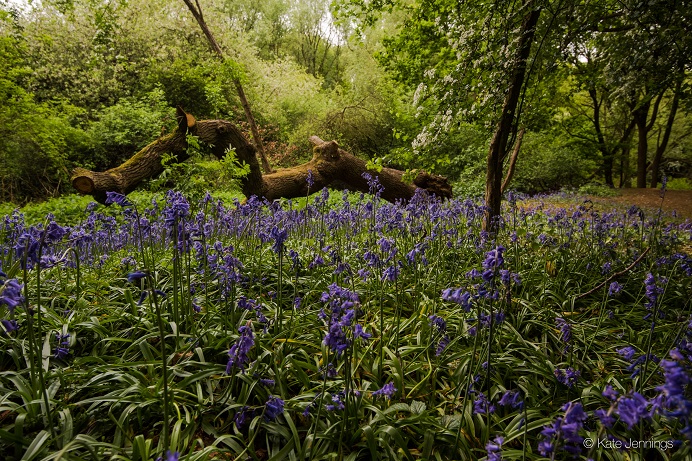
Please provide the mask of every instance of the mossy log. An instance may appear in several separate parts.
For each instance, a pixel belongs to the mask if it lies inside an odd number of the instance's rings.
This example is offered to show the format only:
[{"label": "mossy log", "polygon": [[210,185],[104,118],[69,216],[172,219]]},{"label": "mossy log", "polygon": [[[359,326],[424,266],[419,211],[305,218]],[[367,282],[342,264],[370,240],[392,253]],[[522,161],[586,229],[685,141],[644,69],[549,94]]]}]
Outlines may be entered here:
[{"label": "mossy log", "polygon": [[[160,137],[119,166],[102,172],[96,172],[80,168],[74,169],[71,180],[73,185],[80,193],[92,195],[97,201],[104,202],[108,191],[126,194],[135,189],[143,180],[160,174],[163,170],[161,159],[164,154],[173,154],[179,162],[187,159],[187,134],[196,135],[201,143],[212,146],[212,153],[221,159],[229,146],[234,148],[239,161],[249,165],[250,172],[242,181],[242,191],[248,197],[254,195],[272,200],[280,198],[292,198],[304,196],[322,189],[337,181],[347,186],[350,190],[367,192],[370,188],[362,173],[368,172],[378,179],[383,188],[381,197],[394,203],[397,199],[410,200],[418,187],[442,198],[450,198],[453,192],[446,178],[421,171],[417,173],[411,184],[404,181],[402,171],[384,167],[380,172],[368,171],[365,161],[341,149],[335,141],[326,142],[314,135],[309,141],[314,145],[312,160],[304,164],[262,175],[255,148],[234,124],[223,120],[198,120],[178,108],[178,127],[171,134]],[[309,188],[307,179],[311,172],[313,183]]]}]

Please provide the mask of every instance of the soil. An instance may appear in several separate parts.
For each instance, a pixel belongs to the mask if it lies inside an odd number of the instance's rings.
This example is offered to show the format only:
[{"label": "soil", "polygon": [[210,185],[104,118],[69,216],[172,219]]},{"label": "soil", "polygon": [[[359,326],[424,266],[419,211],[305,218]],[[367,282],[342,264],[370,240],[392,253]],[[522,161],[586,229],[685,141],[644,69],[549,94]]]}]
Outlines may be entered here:
[{"label": "soil", "polygon": [[648,212],[657,211],[660,206],[666,217],[673,217],[681,220],[692,219],[692,191],[672,190],[666,191],[663,201],[660,195],[660,189],[642,189],[632,188],[630,189],[618,189],[618,196],[608,197],[589,197],[595,204],[599,204],[604,208],[611,206],[618,208],[627,208],[633,205],[636,205]]}]

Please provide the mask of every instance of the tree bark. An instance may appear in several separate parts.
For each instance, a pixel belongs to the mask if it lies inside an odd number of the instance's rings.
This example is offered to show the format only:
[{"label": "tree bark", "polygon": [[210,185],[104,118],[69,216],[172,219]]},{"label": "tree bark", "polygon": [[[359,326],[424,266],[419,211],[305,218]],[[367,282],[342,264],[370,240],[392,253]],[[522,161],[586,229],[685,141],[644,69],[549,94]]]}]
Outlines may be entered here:
[{"label": "tree bark", "polygon": [[518,133],[513,152],[511,156],[507,172],[502,184],[501,191],[502,195],[506,191],[509,185],[514,174],[515,169],[523,138],[525,132],[525,128],[522,128]]},{"label": "tree bark", "polygon": [[486,206],[483,228],[487,231],[493,233],[497,230],[497,220],[501,213],[502,185],[502,168],[507,149],[508,140],[515,126],[515,115],[525,78],[527,63],[529,57],[537,23],[541,12],[540,8],[534,8],[533,2],[529,1],[526,8],[531,9],[524,19],[519,33],[520,35],[515,56],[513,73],[503,107],[502,113],[490,145],[487,161],[486,186],[485,200]]},{"label": "tree bark", "polygon": [[[235,87],[252,133],[253,138],[261,159],[263,168],[267,174],[273,171],[267,159],[262,141],[255,119],[239,78],[234,76],[232,80]],[[220,46],[208,27],[204,19],[201,8],[197,0],[196,1],[196,8],[190,0],[183,0],[195,18],[207,39],[211,47],[220,59],[224,59],[224,54]]]},{"label": "tree bark", "polygon": [[681,76],[678,80],[674,89],[674,94],[669,114],[662,139],[656,150],[651,167],[652,176],[650,184],[652,188],[657,188],[658,177],[661,160],[669,142],[671,133],[679,103],[681,88],[683,78]]},{"label": "tree bark", "polygon": [[634,118],[638,132],[637,153],[637,188],[646,188],[647,159],[648,149],[648,139],[647,118],[649,106],[649,102],[643,104],[638,108],[633,111]]},{"label": "tree bark", "polygon": [[[92,195],[97,201],[105,202],[106,192],[112,191],[127,194],[133,190],[145,179],[160,174],[163,170],[160,157],[166,153],[175,155],[178,161],[186,160],[187,134],[197,136],[200,142],[210,146],[214,155],[222,159],[228,147],[234,147],[239,162],[248,164],[250,173],[241,180],[242,191],[247,198],[253,195],[269,199],[304,197],[336,182],[345,183],[350,190],[368,192],[370,187],[362,174],[367,172],[378,179],[383,188],[381,197],[388,201],[409,200],[419,188],[442,198],[451,198],[452,190],[445,177],[433,175],[422,171],[417,173],[411,185],[403,180],[404,172],[384,167],[381,172],[368,171],[366,162],[341,149],[335,141],[326,142],[315,136],[309,139],[314,146],[312,159],[304,164],[263,175],[258,162],[255,148],[234,124],[223,120],[197,120],[179,108],[178,115],[179,124],[175,131],[154,141],[121,165],[103,172],[95,172],[80,168],[74,169],[71,180],[73,185],[80,193]],[[308,175],[312,176],[313,185],[308,185]]]}]

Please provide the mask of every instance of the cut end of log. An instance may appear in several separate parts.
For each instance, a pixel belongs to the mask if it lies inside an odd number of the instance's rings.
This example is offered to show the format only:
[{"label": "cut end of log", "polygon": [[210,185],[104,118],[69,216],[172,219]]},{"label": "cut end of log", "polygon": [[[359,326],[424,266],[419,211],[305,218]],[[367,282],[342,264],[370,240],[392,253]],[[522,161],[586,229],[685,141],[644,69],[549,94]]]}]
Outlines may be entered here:
[{"label": "cut end of log", "polygon": [[81,168],[77,168],[73,170],[71,181],[73,186],[79,193],[84,194],[92,194],[95,189],[94,180],[90,177],[92,173],[88,170]]}]

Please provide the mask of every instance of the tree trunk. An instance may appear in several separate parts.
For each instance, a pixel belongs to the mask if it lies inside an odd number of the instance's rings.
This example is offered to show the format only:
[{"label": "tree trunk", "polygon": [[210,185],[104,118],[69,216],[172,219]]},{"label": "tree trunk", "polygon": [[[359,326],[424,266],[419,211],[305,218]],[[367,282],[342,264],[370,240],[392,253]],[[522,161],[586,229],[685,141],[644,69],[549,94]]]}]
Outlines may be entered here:
[{"label": "tree trunk", "polygon": [[651,181],[651,187],[656,189],[658,179],[660,164],[664,153],[668,144],[679,103],[680,91],[681,93],[682,78],[679,78],[674,89],[674,95],[664,132],[663,138],[658,146],[653,159],[651,167],[652,176]]},{"label": "tree trunk", "polygon": [[526,7],[531,10],[525,17],[519,32],[520,35],[514,60],[514,69],[500,119],[490,145],[487,161],[486,188],[485,198],[486,208],[483,228],[487,231],[493,233],[497,230],[497,220],[501,213],[502,185],[502,169],[503,161],[507,151],[508,140],[515,126],[515,115],[525,78],[527,63],[541,10],[533,7],[533,2],[529,1]]},{"label": "tree trunk", "polygon": [[[134,190],[142,180],[162,173],[161,156],[166,153],[175,155],[178,161],[186,160],[187,134],[197,136],[200,142],[211,146],[213,154],[222,159],[228,147],[234,147],[239,162],[248,164],[251,172],[241,180],[243,193],[248,197],[255,195],[269,199],[304,197],[336,182],[344,183],[352,190],[369,192],[369,184],[362,174],[367,172],[378,179],[383,188],[381,197],[391,202],[401,199],[409,200],[419,188],[442,198],[451,198],[452,190],[446,178],[419,171],[411,184],[403,180],[404,172],[384,167],[380,173],[367,171],[366,162],[339,148],[335,141],[326,142],[315,136],[309,139],[314,146],[313,157],[308,163],[262,175],[254,147],[236,126],[224,120],[207,120],[197,121],[190,115],[178,109],[178,128],[171,134],[158,138],[120,166],[99,173],[76,167],[72,175],[72,184],[80,193],[92,195],[97,201],[104,202],[108,191],[126,194]],[[312,176],[313,185],[308,185],[308,175]]]},{"label": "tree trunk", "polygon": [[515,169],[523,138],[525,132],[525,128],[522,128],[518,133],[513,152],[511,156],[507,172],[502,184],[501,191],[504,194],[508,187],[514,174]]},{"label": "tree trunk", "polygon": [[[232,80],[235,87],[252,133],[253,138],[261,159],[263,168],[266,173],[273,172],[267,159],[260,134],[250,106],[239,78],[234,76]],[[196,8],[190,0],[183,0],[195,18],[206,37],[211,47],[220,59],[224,59],[224,54],[220,46],[208,27],[203,17],[202,11],[198,1]]]},{"label": "tree trunk", "polygon": [[649,103],[645,103],[633,112],[634,118],[638,132],[637,153],[637,188],[646,188],[647,159],[648,149],[648,139],[647,118],[649,106]]}]

